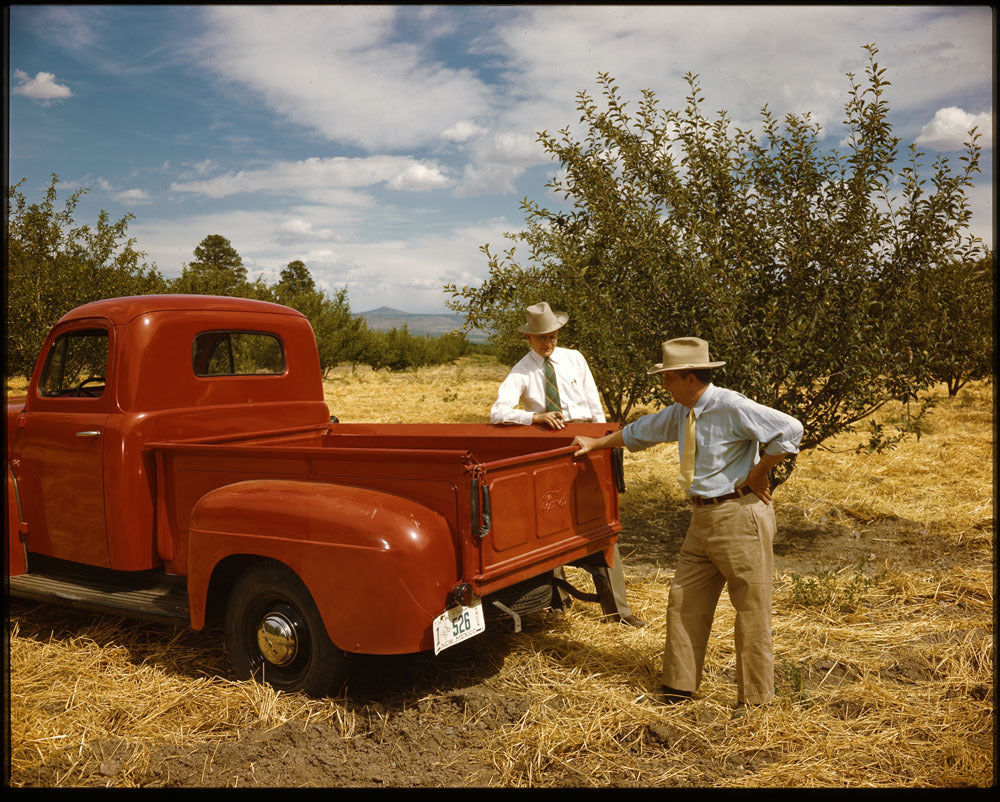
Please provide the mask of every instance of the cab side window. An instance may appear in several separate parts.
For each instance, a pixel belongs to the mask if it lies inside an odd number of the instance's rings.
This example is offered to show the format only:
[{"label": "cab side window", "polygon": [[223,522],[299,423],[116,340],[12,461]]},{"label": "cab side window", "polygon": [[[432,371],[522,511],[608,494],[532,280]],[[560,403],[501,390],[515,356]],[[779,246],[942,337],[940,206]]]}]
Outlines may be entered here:
[{"label": "cab side window", "polygon": [[238,331],[201,332],[194,340],[192,348],[192,361],[195,374],[200,377],[267,375],[279,375],[285,372],[284,348],[276,335],[260,332]]},{"label": "cab side window", "polygon": [[69,397],[96,398],[102,396],[105,390],[105,380],[108,357],[108,333],[104,329],[71,331],[58,337],[50,350],[40,381],[39,394],[45,397]]}]

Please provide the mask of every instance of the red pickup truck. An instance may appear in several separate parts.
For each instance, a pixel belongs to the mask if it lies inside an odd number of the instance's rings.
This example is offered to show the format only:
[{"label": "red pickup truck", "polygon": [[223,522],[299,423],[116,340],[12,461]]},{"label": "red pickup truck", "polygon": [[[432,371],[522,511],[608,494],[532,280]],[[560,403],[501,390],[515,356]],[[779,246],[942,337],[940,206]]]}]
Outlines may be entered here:
[{"label": "red pickup truck", "polygon": [[603,436],[615,425],[577,424],[558,432],[532,427],[497,427],[487,424],[347,424],[332,418],[324,399],[316,342],[307,318],[288,307],[243,299],[168,295],[112,299],[84,305],[64,315],[47,337],[23,398],[7,399],[7,579],[10,595],[125,615],[186,623],[196,629],[222,625],[234,675],[316,695],[337,693],[347,680],[350,653],[397,654],[444,648],[553,603],[553,568],[611,560],[619,527],[620,454],[606,451],[574,458],[573,435]]}]

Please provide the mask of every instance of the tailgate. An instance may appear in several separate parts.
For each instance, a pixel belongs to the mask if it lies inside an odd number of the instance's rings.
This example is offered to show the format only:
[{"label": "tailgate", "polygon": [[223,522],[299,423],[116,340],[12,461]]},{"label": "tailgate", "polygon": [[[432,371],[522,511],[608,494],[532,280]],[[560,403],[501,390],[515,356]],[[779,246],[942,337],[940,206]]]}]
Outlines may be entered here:
[{"label": "tailgate", "polygon": [[475,465],[472,485],[473,507],[472,545],[463,556],[465,576],[480,596],[489,593],[594,553],[611,549],[620,530],[618,497],[621,452],[610,450],[595,451],[581,458],[572,457],[577,447],[570,445],[548,451]]}]

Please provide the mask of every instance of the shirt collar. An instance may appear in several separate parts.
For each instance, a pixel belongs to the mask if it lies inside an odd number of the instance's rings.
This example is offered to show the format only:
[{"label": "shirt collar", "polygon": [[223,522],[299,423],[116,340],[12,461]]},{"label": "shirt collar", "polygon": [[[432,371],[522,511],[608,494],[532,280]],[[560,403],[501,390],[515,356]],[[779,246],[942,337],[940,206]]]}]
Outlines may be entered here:
[{"label": "shirt collar", "polygon": [[[529,355],[537,365],[544,365],[544,358],[540,356],[537,352],[532,349],[529,351]],[[559,361],[559,356],[560,348],[557,346],[549,358],[551,362],[558,363]]]},{"label": "shirt collar", "polygon": [[714,384],[709,383],[693,407],[695,411],[695,417],[698,418],[710,404],[715,393],[716,388]]}]

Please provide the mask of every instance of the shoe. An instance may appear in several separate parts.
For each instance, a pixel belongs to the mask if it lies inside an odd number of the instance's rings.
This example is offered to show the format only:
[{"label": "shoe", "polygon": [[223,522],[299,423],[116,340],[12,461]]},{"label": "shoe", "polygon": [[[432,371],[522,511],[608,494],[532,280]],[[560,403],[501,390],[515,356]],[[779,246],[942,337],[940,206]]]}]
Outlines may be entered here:
[{"label": "shoe", "polygon": [[665,685],[661,685],[661,693],[658,698],[663,704],[674,704],[692,699],[692,692],[675,689]]},{"label": "shoe", "polygon": [[734,720],[742,719],[751,712],[763,706],[762,704],[738,702],[731,715],[731,719]]},{"label": "shoe", "polygon": [[604,621],[611,623],[619,623],[638,628],[642,628],[647,626],[646,622],[632,614],[625,616],[615,613],[613,614],[608,614],[604,617]]}]

